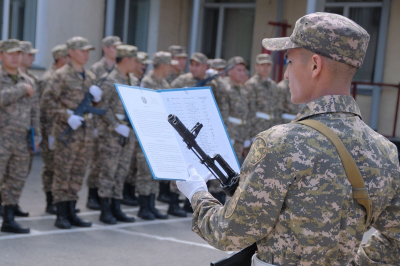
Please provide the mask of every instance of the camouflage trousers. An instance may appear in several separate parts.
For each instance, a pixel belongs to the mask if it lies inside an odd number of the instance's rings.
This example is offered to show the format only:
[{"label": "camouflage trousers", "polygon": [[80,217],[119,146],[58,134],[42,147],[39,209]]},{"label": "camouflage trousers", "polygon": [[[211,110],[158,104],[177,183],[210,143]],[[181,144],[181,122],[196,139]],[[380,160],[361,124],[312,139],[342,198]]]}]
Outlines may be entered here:
[{"label": "camouflage trousers", "polygon": [[136,179],[136,190],[138,194],[147,196],[153,193],[156,194],[158,193],[159,187],[158,181],[154,180],[144,155],[141,149],[137,148],[136,159],[137,172]]},{"label": "camouflage trousers", "polygon": [[133,141],[133,130],[131,130],[131,134],[130,141],[122,147],[119,143],[121,135],[115,132],[101,132],[99,139],[99,157],[98,161],[100,162],[101,166],[98,185],[100,197],[109,198],[122,199],[122,194],[124,182],[129,172],[131,161],[136,143]]},{"label": "camouflage trousers", "polygon": [[46,133],[46,129],[42,127],[41,129],[42,135],[41,150],[42,158],[44,165],[42,171],[42,177],[43,191],[45,192],[49,192],[51,191],[54,173],[54,166],[53,162],[54,158],[54,151],[50,150],[49,147],[48,136]]},{"label": "camouflage trousers", "polygon": [[136,143],[135,150],[132,156],[131,163],[130,162],[130,167],[128,175],[125,181],[127,183],[131,185],[131,186],[135,186],[136,184],[137,167],[136,162],[136,154],[137,154],[136,150],[141,148],[140,147],[137,141]]},{"label": "camouflage trousers", "polygon": [[[78,192],[80,191],[88,162],[90,152],[93,135],[90,128],[83,129],[81,127],[74,131],[67,147],[56,137],[55,141],[54,158],[54,175],[52,187],[52,192],[54,199],[54,203],[65,201],[69,201],[78,200]],[[56,136],[62,133],[57,133]]]},{"label": "camouflage trousers", "polygon": [[18,132],[14,131],[10,132],[3,130],[0,136],[0,177],[2,178],[1,185],[1,193],[2,205],[14,205],[18,204],[26,179],[29,173],[30,163],[30,155],[27,138],[28,138],[28,132]]},{"label": "camouflage trousers", "polygon": [[87,180],[86,181],[86,185],[90,188],[98,188],[99,186],[99,177],[102,166],[99,154],[99,137],[95,137],[93,140],[93,147],[91,156],[90,169]]}]

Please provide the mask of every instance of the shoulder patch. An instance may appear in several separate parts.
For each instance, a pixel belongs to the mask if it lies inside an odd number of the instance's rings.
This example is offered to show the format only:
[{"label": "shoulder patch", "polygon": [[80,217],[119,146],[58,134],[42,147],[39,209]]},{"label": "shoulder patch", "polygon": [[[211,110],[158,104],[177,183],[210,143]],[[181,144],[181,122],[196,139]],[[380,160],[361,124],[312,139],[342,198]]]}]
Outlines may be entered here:
[{"label": "shoulder patch", "polygon": [[255,165],[257,164],[266,156],[267,152],[267,146],[265,142],[262,138],[256,138],[256,139],[252,145],[252,146],[248,155],[246,159],[251,165]]},{"label": "shoulder patch", "polygon": [[232,216],[233,213],[236,208],[237,204],[242,192],[241,188],[238,186],[233,196],[229,202],[225,213],[225,218],[227,219]]}]

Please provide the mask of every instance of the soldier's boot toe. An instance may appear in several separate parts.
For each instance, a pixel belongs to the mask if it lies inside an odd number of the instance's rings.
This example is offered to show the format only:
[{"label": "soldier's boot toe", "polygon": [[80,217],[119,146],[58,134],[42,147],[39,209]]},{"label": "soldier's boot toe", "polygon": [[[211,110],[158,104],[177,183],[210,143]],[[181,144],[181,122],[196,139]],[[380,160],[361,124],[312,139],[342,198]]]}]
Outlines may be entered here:
[{"label": "soldier's boot toe", "polygon": [[87,203],[87,208],[94,210],[101,210],[100,201],[99,203],[98,189],[96,188],[89,188]]},{"label": "soldier's boot toe", "polygon": [[186,212],[182,209],[180,208],[179,203],[179,194],[177,193],[171,193],[171,200],[167,213],[174,216],[181,217],[185,217],[187,216]]},{"label": "soldier's boot toe", "polygon": [[160,219],[168,219],[168,214],[162,214],[159,210],[155,208],[155,195],[153,192],[151,195],[150,193],[149,200],[150,201],[149,203],[150,211],[154,214],[155,218]]},{"label": "soldier's boot toe", "polygon": [[92,225],[92,223],[88,221],[86,221],[77,216],[75,211],[76,201],[68,201],[68,219],[71,225],[79,227],[91,227]]},{"label": "soldier's boot toe", "polygon": [[[135,195],[135,191],[134,193],[135,187],[127,183],[124,184],[123,193],[123,198],[121,201],[122,204],[130,206],[137,206],[139,205],[138,200]],[[133,193],[132,191],[133,189]]]},{"label": "soldier's boot toe", "polygon": [[188,213],[193,213],[193,210],[189,200],[187,199],[186,198],[184,205],[183,210]]},{"label": "soldier's boot toe", "polygon": [[139,202],[140,208],[137,216],[145,220],[155,220],[155,218],[154,214],[150,211],[149,202],[149,196],[139,195]]},{"label": "soldier's boot toe", "polygon": [[26,212],[22,211],[22,210],[19,205],[16,205],[15,212],[15,216],[22,217],[27,217],[29,216],[29,212]]},{"label": "soldier's boot toe", "polygon": [[68,219],[67,208],[68,208],[67,203],[68,202],[59,202],[56,204],[57,208],[57,217],[55,222],[55,226],[61,229],[70,229],[71,227],[71,225]]},{"label": "soldier's boot toe", "polygon": [[113,215],[111,211],[110,204],[110,199],[108,198],[104,198],[100,197],[101,211],[101,213],[99,219],[102,222],[108,224],[116,224],[117,222],[116,218]]},{"label": "soldier's boot toe", "polygon": [[17,207],[16,205],[8,205],[4,206],[4,211],[3,222],[1,228],[1,232],[13,233],[20,234],[27,234],[31,233],[29,228],[24,228],[14,220],[15,215],[15,211]]},{"label": "soldier's boot toe", "polygon": [[166,203],[169,203],[171,199],[170,197],[169,184],[168,182],[160,182],[159,185],[159,194],[157,198],[158,201]]},{"label": "soldier's boot toe", "polygon": [[121,204],[120,200],[118,199],[113,198],[111,202],[111,211],[113,215],[117,220],[118,221],[122,222],[131,223],[135,222],[135,221],[134,217],[127,216],[124,212],[122,212],[120,204]]},{"label": "soldier's boot toe", "polygon": [[47,193],[46,191],[46,207],[45,212],[47,213],[56,215],[57,214],[57,210],[56,205],[53,204],[53,199],[52,194],[49,190]]}]

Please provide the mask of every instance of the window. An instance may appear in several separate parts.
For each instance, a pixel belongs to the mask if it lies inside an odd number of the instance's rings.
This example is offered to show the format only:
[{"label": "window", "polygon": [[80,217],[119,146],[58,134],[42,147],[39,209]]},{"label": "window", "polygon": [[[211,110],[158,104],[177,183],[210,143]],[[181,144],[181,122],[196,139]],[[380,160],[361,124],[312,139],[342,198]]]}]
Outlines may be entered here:
[{"label": "window", "polygon": [[36,23],[37,5],[37,0],[10,0],[9,3],[10,3],[9,12],[10,10],[9,17],[8,38],[13,39],[17,39],[32,42],[33,46],[35,46]]}]

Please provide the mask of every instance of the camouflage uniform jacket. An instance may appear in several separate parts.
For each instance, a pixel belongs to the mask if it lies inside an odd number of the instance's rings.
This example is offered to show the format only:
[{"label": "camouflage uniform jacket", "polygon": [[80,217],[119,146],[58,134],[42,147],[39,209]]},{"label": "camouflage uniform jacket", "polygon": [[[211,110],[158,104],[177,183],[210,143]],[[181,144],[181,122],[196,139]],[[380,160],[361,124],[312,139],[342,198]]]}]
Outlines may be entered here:
[{"label": "camouflage uniform jacket", "polygon": [[17,82],[15,82],[7,72],[1,66],[0,71],[0,127],[2,134],[15,132],[27,133],[32,126],[35,131],[35,142],[39,142],[40,136],[40,124],[39,101],[37,92],[35,92],[32,97],[28,97],[26,87],[22,83],[26,83],[34,86],[33,80],[29,76],[19,71]]},{"label": "camouflage uniform jacket", "polygon": [[256,74],[245,83],[245,87],[248,92],[250,104],[250,112],[249,119],[252,125],[250,134],[252,138],[256,136],[257,133],[264,131],[280,123],[281,119],[280,120],[282,106],[279,93],[275,82],[269,78],[265,80],[258,74]]},{"label": "camouflage uniform jacket", "polygon": [[[47,132],[42,132],[42,134],[51,135],[51,131],[53,122],[53,118],[52,116],[48,114],[46,107],[48,107],[45,105],[40,105],[40,116],[41,114],[40,120],[42,128]],[[45,88],[48,82],[55,73],[55,69],[53,65],[52,67],[47,70],[38,81],[38,87],[40,98],[42,97]]]},{"label": "camouflage uniform jacket", "polygon": [[172,82],[176,79],[181,75],[185,73],[183,72],[182,72],[179,74],[175,74],[175,73],[171,71],[171,72],[165,79],[168,83],[172,85]]},{"label": "camouflage uniform jacket", "polygon": [[288,85],[289,81],[285,79],[280,82],[277,85],[282,103],[282,108],[280,118],[281,118],[281,122],[279,123],[288,123],[292,120],[288,119],[283,119],[282,114],[286,114],[295,115],[300,111],[301,107],[301,105],[293,104],[291,101],[291,96],[290,89]]},{"label": "camouflage uniform jacket", "polygon": [[114,66],[109,69],[104,57],[102,59],[92,65],[89,69],[90,71],[94,73],[97,79],[105,73],[109,73],[113,70]]},{"label": "camouflage uniform jacket", "polygon": [[[207,192],[203,191],[195,193],[191,201],[194,211],[192,229],[214,247],[224,250],[238,250],[256,242],[258,250],[257,256],[260,260],[275,265],[347,265],[351,260],[351,265],[375,265],[380,264],[400,265],[399,249],[400,245],[400,188],[399,165],[397,150],[393,144],[365,124],[362,120],[358,106],[351,96],[325,96],[309,103],[300,111],[295,120],[313,119],[322,122],[337,133],[356,163],[363,177],[373,203],[373,221],[371,225],[365,225],[366,210],[353,199],[352,187],[346,175],[342,163],[334,146],[327,138],[314,129],[300,124],[292,123],[276,126],[258,135],[241,169],[240,184],[232,198],[223,206]],[[363,235],[372,225],[377,231],[366,244],[360,246]]]},{"label": "camouflage uniform jacket", "polygon": [[154,72],[151,72],[143,78],[141,82],[141,87],[151,89],[157,90],[162,89],[169,89],[170,87],[169,83],[164,79],[159,80],[153,73]]},{"label": "camouflage uniform jacket", "polygon": [[[48,83],[43,94],[40,105],[42,107],[46,106],[47,113],[54,118],[53,126],[50,135],[57,136],[63,132],[67,126],[67,121],[70,116],[68,112],[73,111],[77,108],[89,91],[90,86],[94,85],[96,76],[90,71],[84,69],[85,79],[74,69],[70,63],[58,69]],[[91,119],[85,119],[85,122],[88,129],[92,127]],[[83,128],[81,127],[76,130],[80,130]],[[92,117],[90,114],[87,118]]]},{"label": "camouflage uniform jacket", "polygon": [[[227,99],[229,107],[228,121],[225,122],[227,126],[227,130],[230,138],[236,141],[243,142],[246,140],[250,140],[250,131],[251,121],[249,121],[249,115],[250,111],[248,91],[244,87],[243,85],[235,85],[229,77],[224,78],[226,86],[226,91]],[[240,119],[244,124],[233,123],[232,119]]]},{"label": "camouflage uniform jacket", "polygon": [[201,79],[197,79],[193,77],[192,73],[188,73],[180,75],[178,78],[176,78],[171,84],[171,88],[177,88],[192,87],[196,87],[196,83]]},{"label": "camouflage uniform jacket", "polygon": [[226,82],[222,77],[218,77],[213,80],[212,80],[210,85],[216,101],[220,112],[225,124],[228,122],[229,112],[229,105],[227,91],[228,84]]},{"label": "camouflage uniform jacket", "polygon": [[55,73],[55,69],[54,65],[51,65],[51,66],[41,77],[38,81],[37,83],[38,85],[38,89],[40,97],[40,99],[42,95],[47,84],[50,79],[54,74]]},{"label": "camouflage uniform jacket", "polygon": [[117,114],[126,115],[126,113],[123,105],[116,89],[115,88],[114,83],[136,86],[138,81],[137,78],[132,75],[129,75],[129,80],[123,76],[116,66],[106,77],[101,83],[102,95],[101,107],[107,110],[107,115],[101,116],[101,120],[105,127],[109,131],[113,131],[118,125],[122,123],[117,117]]}]

